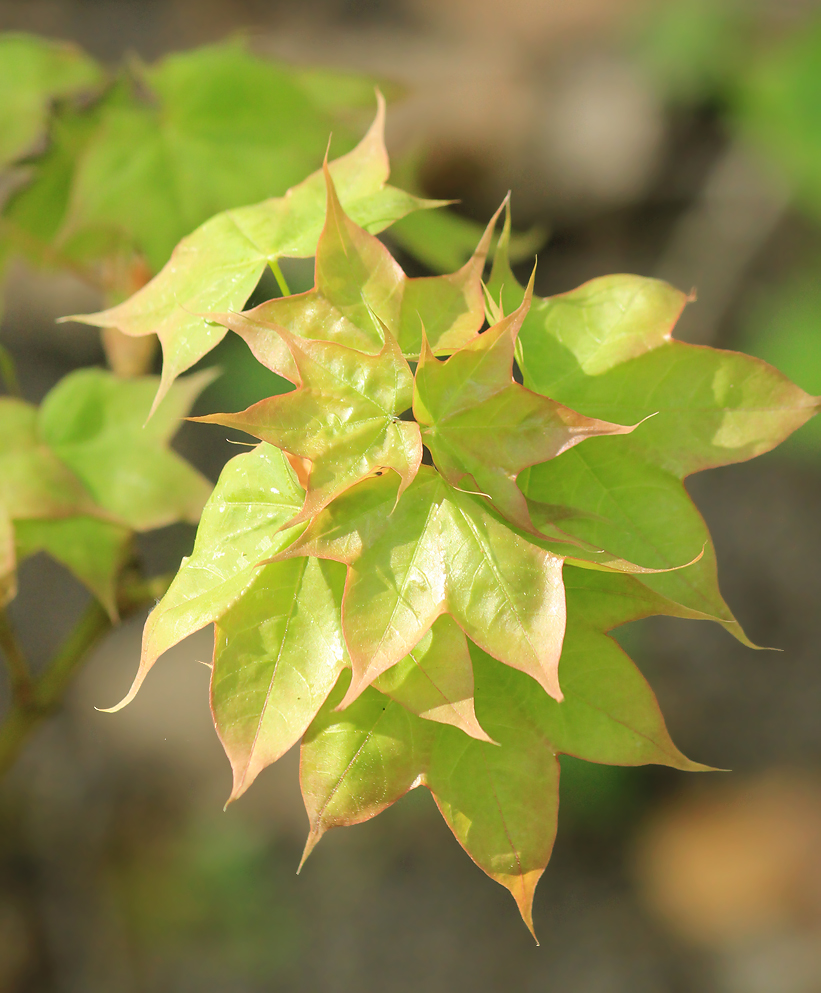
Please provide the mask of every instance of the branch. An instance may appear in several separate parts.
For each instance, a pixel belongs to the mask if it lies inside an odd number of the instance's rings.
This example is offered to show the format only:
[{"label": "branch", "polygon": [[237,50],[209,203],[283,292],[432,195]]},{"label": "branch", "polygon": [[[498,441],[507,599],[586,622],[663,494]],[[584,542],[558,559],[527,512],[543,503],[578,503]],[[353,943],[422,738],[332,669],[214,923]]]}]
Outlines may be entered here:
[{"label": "branch", "polygon": [[[10,673],[13,696],[12,705],[0,728],[0,777],[11,767],[31,733],[46,718],[60,707],[67,689],[77,671],[89,656],[92,649],[112,627],[111,619],[97,600],[90,603],[41,676],[33,679],[24,656],[5,614],[0,610],[0,644]],[[126,617],[155,602],[167,589],[173,577],[168,575],[148,580],[126,577],[121,581],[118,599],[121,616]]]}]

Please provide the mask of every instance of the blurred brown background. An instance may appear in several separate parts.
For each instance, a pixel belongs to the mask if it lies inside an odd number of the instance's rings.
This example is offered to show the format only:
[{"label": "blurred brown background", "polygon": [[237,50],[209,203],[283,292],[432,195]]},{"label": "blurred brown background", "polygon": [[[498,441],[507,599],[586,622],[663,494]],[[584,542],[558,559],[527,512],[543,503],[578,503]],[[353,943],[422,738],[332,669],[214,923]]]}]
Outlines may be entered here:
[{"label": "blurred brown background", "polygon": [[[715,536],[725,597],[755,642],[784,649],[781,654],[748,651],[715,626],[665,620],[644,623],[623,636],[656,691],[676,743],[692,758],[734,771],[697,779],[663,769],[611,770],[564,761],[558,846],[536,897],[535,922],[543,947],[535,948],[506,892],[481,876],[450,837],[427,795],[412,794],[374,822],[327,837],[298,878],[293,876],[306,829],[293,753],[268,772],[240,803],[221,813],[231,776],[207,713],[207,632],[167,654],[131,707],[114,717],[94,711],[120,697],[136,666],[141,619],[118,630],[88,664],[64,711],[41,730],[0,790],[0,993],[225,993],[456,990],[585,993],[818,993],[821,989],[821,614],[819,603],[821,435],[806,434],[782,452],[694,479],[688,484]],[[747,143],[736,124],[731,93],[747,59],[806,30],[821,14],[816,3],[778,0],[730,4],[615,0],[280,0],[0,0],[0,30],[24,30],[72,40],[112,64],[131,50],[148,59],[247,30],[257,51],[289,61],[360,69],[399,83],[406,95],[389,110],[389,143],[395,156],[421,149],[427,194],[461,198],[464,213],[484,221],[510,188],[517,225],[541,224],[551,234],[539,257],[537,292],[560,292],[603,273],[625,271],[661,276],[700,293],[679,331],[688,340],[794,358],[788,372],[806,389],[821,393],[821,354],[800,343],[821,340],[818,284],[821,226],[769,149]],[[55,316],[96,306],[80,285],[16,268],[9,287],[2,339],[15,353],[29,400],[37,400],[68,368],[101,360],[94,335],[53,325]],[[85,595],[57,566],[38,558],[24,566],[16,616],[33,657],[44,659],[76,616]],[[189,425],[179,444],[213,476],[228,452]],[[192,538],[180,527],[147,543],[144,554],[174,566]],[[687,24],[705,44],[685,51]],[[821,120],[821,85],[807,97]]]}]

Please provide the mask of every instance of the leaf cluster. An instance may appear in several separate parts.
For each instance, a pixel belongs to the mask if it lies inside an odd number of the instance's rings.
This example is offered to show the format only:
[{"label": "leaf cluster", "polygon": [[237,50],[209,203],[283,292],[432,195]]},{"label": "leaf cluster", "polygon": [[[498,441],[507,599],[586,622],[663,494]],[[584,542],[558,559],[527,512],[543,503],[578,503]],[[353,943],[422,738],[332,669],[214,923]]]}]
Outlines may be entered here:
[{"label": "leaf cluster", "polygon": [[404,196],[383,185],[387,175],[380,116],[360,146],[292,190],[272,213],[255,267],[271,256],[315,254],[315,286],[238,313],[242,272],[250,271],[249,227],[211,221],[181,245],[172,264],[128,302],[85,320],[136,335],[159,328],[166,359],[162,390],[230,329],[242,337],[260,363],[292,382],[294,389],[240,411],[202,418],[251,434],[257,445],[228,462],[204,511],[195,546],[145,627],[140,667],[127,704],[161,653],[200,627],[216,625],[211,694],[215,724],[234,771],[232,801],[300,738],[302,790],[311,825],[306,855],[327,829],[368,820],[413,787],[427,786],[456,838],[483,870],[511,891],[529,927],[534,888],[550,856],[557,820],[560,752],[598,763],[704,768],[681,754],[670,739],[651,688],[608,632],[652,613],[713,620],[747,640],[719,592],[713,541],[682,483],[687,474],[765,453],[813,415],[819,403],[758,359],[674,341],[671,331],[688,298],[664,282],[627,275],[599,278],[567,294],[541,300],[515,280],[508,261],[509,213],[487,283],[482,282],[495,217],[469,262],[451,274],[409,279],[373,232],[404,212]]}]

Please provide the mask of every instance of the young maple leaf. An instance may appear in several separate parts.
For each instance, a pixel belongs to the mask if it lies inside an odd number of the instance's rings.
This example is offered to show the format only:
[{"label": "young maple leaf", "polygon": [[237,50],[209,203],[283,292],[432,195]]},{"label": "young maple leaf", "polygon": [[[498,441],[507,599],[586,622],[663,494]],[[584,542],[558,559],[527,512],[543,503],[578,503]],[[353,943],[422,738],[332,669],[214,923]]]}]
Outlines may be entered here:
[{"label": "young maple leaf", "polygon": [[[350,666],[342,634],[340,612],[345,570],[337,562],[301,557],[264,565],[250,587],[216,623],[211,698],[215,726],[232,767],[234,781],[229,803],[243,794],[262,770],[277,760],[302,737],[334,687],[343,668]],[[414,649],[376,682],[380,690],[411,713],[431,721],[451,725],[480,740],[491,741],[475,717],[473,669],[464,635],[450,618],[442,616]]]},{"label": "young maple leaf", "polygon": [[[642,581],[668,598],[719,620],[734,636],[751,645],[719,592],[714,547],[705,524],[682,483],[691,472],[752,458],[776,446],[818,411],[820,399],[807,394],[766,363],[742,354],[674,341],[671,332],[689,297],[664,282],[631,275],[615,275],[594,279],[571,292],[544,299],[534,298],[516,342],[525,386],[589,415],[633,424],[649,417],[641,429],[625,437],[592,440],[522,473],[518,481],[527,499],[561,505],[569,512],[560,526],[572,536],[631,561],[666,569],[690,560],[703,548],[704,554],[692,568],[644,577]],[[489,295],[510,311],[520,305],[526,291],[518,284],[507,263],[506,245],[511,223],[508,214],[489,283]]]},{"label": "young maple leaf", "polygon": [[557,672],[565,621],[562,558],[518,535],[494,517],[481,499],[450,487],[434,469],[423,466],[397,502],[397,487],[389,476],[371,478],[350,489],[322,511],[298,539],[278,556],[307,555],[335,559],[349,565],[342,607],[343,629],[354,675],[341,706],[348,706],[371,682],[413,650],[440,614],[449,613],[471,639],[502,661],[531,675],[550,694],[561,700]]},{"label": "young maple leaf", "polygon": [[406,657],[374,680],[373,686],[412,713],[426,719],[458,728],[477,740],[492,741],[476,719],[474,703],[474,677],[467,639],[462,631],[448,614],[439,617]]},{"label": "young maple leaf", "polygon": [[[227,329],[201,316],[216,311],[238,311],[248,299],[266,267],[284,257],[307,258],[315,254],[325,215],[325,179],[319,170],[283,195],[252,206],[230,209],[211,218],[179,243],[167,265],[143,288],[120,305],[98,313],[64,318],[102,327],[115,327],[127,335],[138,336],[157,333],[163,349],[163,370],[153,412],[176,378],[222,341]],[[379,231],[411,211],[440,205],[433,201],[425,201],[386,185],[390,167],[384,143],[384,102],[380,96],[377,116],[365,137],[352,151],[329,164],[350,215],[370,231]]]},{"label": "young maple leaf", "polygon": [[464,346],[444,362],[438,361],[425,341],[414,383],[413,409],[424,440],[440,473],[455,487],[467,476],[507,519],[524,529],[538,534],[525,499],[515,480],[522,469],[554,458],[589,437],[631,433],[634,428],[584,416],[559,403],[517,384],[513,377],[515,339],[531,305],[533,275],[519,308]]},{"label": "young maple leaf", "polygon": [[282,530],[282,525],[298,511],[305,498],[282,452],[263,443],[252,451],[235,457],[226,465],[202,514],[192,555],[183,560],[177,574],[163,598],[149,616],[144,629],[139,670],[125,698],[111,710],[119,710],[133,699],[156,660],[167,650],[191,634],[223,617],[257,578],[260,559],[276,553],[295,537],[296,530]]},{"label": "young maple leaf", "polygon": [[408,278],[383,243],[353,221],[343,210],[330,171],[326,168],[326,223],[317,246],[314,288],[304,293],[273,299],[242,314],[212,314],[211,318],[229,327],[243,338],[261,364],[294,382],[294,356],[278,331],[281,327],[302,338],[333,341],[373,354],[383,347],[385,326],[397,340],[402,354],[415,359],[420,353],[423,326],[430,345],[436,353],[453,352],[475,336],[484,322],[483,270],[498,212],[491,220],[471,259],[460,270],[444,276]]},{"label": "young maple leaf", "polygon": [[252,582],[217,621],[211,687],[212,711],[217,732],[233,768],[233,785],[228,803],[243,795],[262,769],[276,761],[302,736],[334,686],[343,667],[348,665],[339,615],[345,569],[337,563],[307,557],[269,564],[256,571]]},{"label": "young maple leaf", "polygon": [[292,379],[298,390],[263,400],[240,413],[210,415],[194,419],[236,428],[274,445],[298,459],[310,459],[310,467],[305,476],[306,497],[300,512],[283,526],[289,527],[311,518],[339,494],[378,469],[392,469],[400,476],[400,496],[415,476],[422,459],[422,447],[418,424],[400,420],[398,416],[412,405],[413,376],[394,339],[386,330],[384,344],[378,355],[370,355],[333,342],[301,339],[281,329],[277,334],[287,346],[293,358]]},{"label": "young maple leaf", "polygon": [[303,738],[299,778],[311,826],[302,862],[328,829],[362,822],[376,815],[415,786],[427,785],[451,830],[477,865],[512,893],[531,932],[533,891],[551,855],[558,815],[559,753],[571,754],[593,762],[633,766],[654,762],[690,772],[708,768],[686,758],[671,741],[652,690],[633,663],[606,631],[625,623],[657,613],[699,619],[700,615],[649,591],[633,578],[568,567],[566,579],[568,622],[562,654],[562,680],[566,695],[560,704],[546,694],[534,681],[471,645],[477,717],[498,745],[468,737],[453,728],[422,721],[369,686],[346,710],[339,710],[349,678],[344,674]]}]

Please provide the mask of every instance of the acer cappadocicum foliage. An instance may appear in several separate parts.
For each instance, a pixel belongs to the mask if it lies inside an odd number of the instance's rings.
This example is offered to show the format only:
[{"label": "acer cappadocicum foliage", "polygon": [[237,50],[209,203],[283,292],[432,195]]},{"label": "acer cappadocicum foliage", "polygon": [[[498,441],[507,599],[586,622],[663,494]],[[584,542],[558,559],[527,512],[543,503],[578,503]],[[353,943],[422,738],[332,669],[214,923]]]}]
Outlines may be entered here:
[{"label": "acer cappadocicum foliage", "polygon": [[[140,668],[125,706],[162,653],[208,623],[216,625],[211,694],[214,722],[233,769],[232,801],[301,738],[301,786],[311,826],[305,856],[328,829],[370,819],[414,787],[427,786],[457,840],[488,875],[509,889],[531,931],[533,891],[550,857],[557,826],[559,754],[615,765],[663,764],[687,771],[705,769],[675,748],[649,685],[609,633],[620,625],[655,613],[715,621],[747,640],[719,592],[712,541],[681,480],[689,473],[754,457],[774,447],[815,413],[820,404],[765,363],[749,356],[677,342],[671,332],[688,297],[665,283],[632,275],[607,276],[555,297],[540,300],[515,280],[508,263],[509,214],[486,286],[483,279],[489,231],[466,266],[451,275],[409,279],[373,233],[416,206],[388,187],[381,112],[362,144],[250,218],[238,212],[203,226],[182,242],[165,268],[129,301],[85,321],[136,336],[159,331],[165,363],[160,395],[231,328],[262,364],[290,381],[295,389],[240,411],[201,418],[248,432],[259,444],[229,461],[203,511],[194,548],[146,623]],[[240,312],[263,264],[284,255],[316,256],[315,287]]]}]

